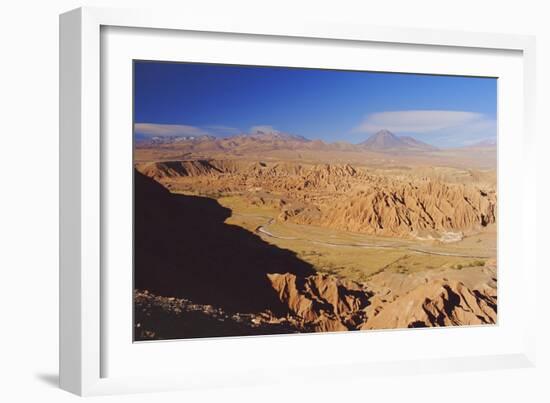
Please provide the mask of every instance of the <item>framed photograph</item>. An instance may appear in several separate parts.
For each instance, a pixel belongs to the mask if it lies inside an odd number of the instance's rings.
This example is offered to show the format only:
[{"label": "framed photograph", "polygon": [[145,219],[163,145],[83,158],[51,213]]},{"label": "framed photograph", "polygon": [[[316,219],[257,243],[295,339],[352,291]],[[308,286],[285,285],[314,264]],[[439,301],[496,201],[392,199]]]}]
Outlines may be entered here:
[{"label": "framed photograph", "polygon": [[534,39],[526,36],[364,27],[306,21],[296,25],[248,21],[213,21],[147,11],[86,8],[64,13],[60,19],[60,203],[60,382],[63,389],[85,395],[255,384],[293,379],[314,380],[354,373],[359,376],[531,366],[534,361],[534,335],[531,328],[536,275],[533,184],[534,162]]}]

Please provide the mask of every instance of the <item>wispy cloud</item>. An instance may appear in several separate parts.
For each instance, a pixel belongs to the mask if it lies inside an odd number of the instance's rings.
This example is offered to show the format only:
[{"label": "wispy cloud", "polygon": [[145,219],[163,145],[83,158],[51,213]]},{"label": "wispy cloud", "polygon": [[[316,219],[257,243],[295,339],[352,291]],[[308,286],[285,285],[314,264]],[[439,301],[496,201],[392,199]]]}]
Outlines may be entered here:
[{"label": "wispy cloud", "polygon": [[383,129],[389,130],[397,134],[403,134],[412,135],[418,139],[444,147],[465,145],[477,139],[484,138],[496,138],[497,128],[496,120],[481,113],[465,111],[443,110],[406,110],[402,111],[389,111],[370,114],[357,126],[351,131],[357,135],[364,134],[371,134]]},{"label": "wispy cloud", "polygon": [[228,136],[240,133],[240,129],[228,126],[220,125],[214,125],[198,126],[178,124],[137,123],[136,123],[134,125],[134,132],[138,135],[152,137],[175,136],[199,136],[203,135],[222,136]]},{"label": "wispy cloud", "polygon": [[368,115],[364,121],[354,129],[354,132],[370,133],[385,129],[398,133],[424,133],[435,132],[446,129],[475,124],[476,125],[485,125],[489,123],[485,115],[478,113],[463,111],[435,110],[407,110],[405,111],[391,111],[375,113]]},{"label": "wispy cloud", "polygon": [[460,146],[473,144],[477,142],[489,139],[496,139],[497,133],[497,124],[496,120],[483,116],[481,119],[465,123],[461,125],[449,127],[433,132],[422,133],[417,135],[426,141],[436,141],[441,146]]},{"label": "wispy cloud", "polygon": [[134,130],[136,134],[146,135],[151,136],[193,136],[208,135],[208,132],[199,127],[189,125],[171,124],[142,123],[141,123],[136,123],[134,126]]}]

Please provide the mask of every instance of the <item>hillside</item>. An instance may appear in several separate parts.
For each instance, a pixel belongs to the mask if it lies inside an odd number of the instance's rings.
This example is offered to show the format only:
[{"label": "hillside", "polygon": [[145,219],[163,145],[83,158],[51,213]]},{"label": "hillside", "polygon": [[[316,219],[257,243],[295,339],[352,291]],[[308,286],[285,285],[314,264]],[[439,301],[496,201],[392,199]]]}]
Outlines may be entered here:
[{"label": "hillside", "polygon": [[[403,271],[401,264],[394,270],[391,265],[361,282],[330,274],[316,272],[315,268],[291,251],[266,242],[259,233],[253,233],[235,225],[226,223],[232,212],[211,198],[184,195],[171,193],[157,182],[135,171],[136,206],[135,248],[135,340],[152,340],[197,337],[232,336],[308,332],[474,324],[491,324],[496,322],[496,266],[494,261],[477,262],[462,268],[419,269],[415,272]],[[284,165],[275,169],[279,176],[293,171],[296,175],[309,174],[326,179],[334,175],[340,178],[369,176],[350,167],[301,168]],[[224,164],[218,164],[216,169],[198,171],[186,166],[188,178],[223,176],[217,170]],[[200,163],[198,167],[211,167]]]},{"label": "hillside", "polygon": [[493,187],[478,183],[446,183],[437,179],[408,176],[390,176],[347,164],[333,164],[313,165],[292,163],[250,162],[239,160],[199,160],[136,164],[136,168],[145,175],[158,180],[171,190],[206,195],[212,195],[220,192],[245,194],[250,203],[274,205],[279,209],[279,220],[369,234],[410,238],[429,238],[447,240],[461,237],[466,233],[476,232],[496,222],[496,193]]},{"label": "hillside", "polygon": [[369,150],[386,152],[389,151],[434,151],[438,148],[408,136],[399,137],[387,130],[381,130],[370,136],[367,140],[366,140],[358,144],[358,146]]}]

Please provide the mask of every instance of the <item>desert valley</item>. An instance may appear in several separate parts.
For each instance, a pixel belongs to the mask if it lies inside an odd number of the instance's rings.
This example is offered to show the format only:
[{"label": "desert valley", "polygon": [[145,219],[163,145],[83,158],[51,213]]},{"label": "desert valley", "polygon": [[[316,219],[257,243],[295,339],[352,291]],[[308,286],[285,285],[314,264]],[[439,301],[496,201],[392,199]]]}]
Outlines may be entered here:
[{"label": "desert valley", "polygon": [[137,341],[184,338],[465,325],[483,325],[497,323],[497,215],[496,142],[484,141],[465,146],[439,148],[410,137],[396,135],[387,130],[380,130],[358,143],[326,142],[275,131],[260,131],[229,136],[162,136],[135,140],[134,153],[135,337]]}]

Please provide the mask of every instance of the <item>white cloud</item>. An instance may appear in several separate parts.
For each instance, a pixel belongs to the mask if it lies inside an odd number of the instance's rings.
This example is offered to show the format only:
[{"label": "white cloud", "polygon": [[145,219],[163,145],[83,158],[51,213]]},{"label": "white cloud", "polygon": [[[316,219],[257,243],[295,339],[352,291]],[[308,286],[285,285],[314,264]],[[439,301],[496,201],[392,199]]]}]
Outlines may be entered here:
[{"label": "white cloud", "polygon": [[249,131],[251,134],[255,134],[259,132],[268,133],[278,133],[280,132],[273,127],[274,126],[266,125],[255,125],[257,126],[252,126],[249,130]]},{"label": "white cloud", "polygon": [[372,133],[380,130],[385,129],[398,133],[427,133],[473,125],[477,126],[477,130],[492,124],[493,120],[489,119],[484,114],[464,111],[434,110],[408,110],[406,111],[391,111],[375,113],[368,115],[364,121],[358,126],[354,128],[354,132],[367,133]]},{"label": "white cloud", "polygon": [[134,126],[135,133],[143,135],[156,136],[193,136],[208,135],[208,132],[199,127],[187,125],[169,124],[141,123],[136,123]]}]

